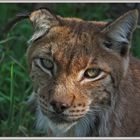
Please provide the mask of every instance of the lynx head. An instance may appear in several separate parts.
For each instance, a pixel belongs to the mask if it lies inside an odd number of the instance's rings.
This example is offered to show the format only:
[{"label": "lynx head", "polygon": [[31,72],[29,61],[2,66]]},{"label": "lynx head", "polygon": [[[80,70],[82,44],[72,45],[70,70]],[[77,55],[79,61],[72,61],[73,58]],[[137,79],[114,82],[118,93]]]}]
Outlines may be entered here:
[{"label": "lynx head", "polygon": [[132,34],[136,26],[137,22],[138,14],[137,10],[130,11],[111,23],[101,22],[87,21],[75,18],[65,18],[53,15],[52,13],[44,9],[40,9],[31,13],[30,18],[33,24],[35,30],[30,42],[30,46],[28,50],[28,60],[30,68],[30,75],[32,79],[36,98],[39,109],[46,118],[48,118],[51,123],[61,127],[63,123],[65,130],[74,124],[78,123],[83,118],[89,115],[96,115],[97,111],[110,108],[114,103],[113,97],[114,97],[121,81],[126,74],[127,76],[127,70],[129,62],[129,50],[130,50]]}]

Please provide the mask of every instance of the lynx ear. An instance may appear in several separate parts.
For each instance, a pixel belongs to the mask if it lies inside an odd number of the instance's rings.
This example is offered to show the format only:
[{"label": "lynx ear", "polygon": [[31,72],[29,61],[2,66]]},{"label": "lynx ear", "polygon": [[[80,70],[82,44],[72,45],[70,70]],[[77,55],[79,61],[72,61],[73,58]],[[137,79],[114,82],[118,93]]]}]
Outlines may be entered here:
[{"label": "lynx ear", "polygon": [[41,9],[31,12],[30,16],[29,17],[30,20],[33,24],[35,32],[30,41],[34,41],[37,40],[37,39],[42,37],[45,33],[49,31],[50,28],[54,26],[59,24],[59,21],[56,16],[52,14],[49,10],[45,9]]},{"label": "lynx ear", "polygon": [[128,12],[116,20],[112,23],[106,26],[102,31],[102,32],[105,36],[105,40],[104,45],[105,47],[110,49],[118,53],[120,54],[118,55],[125,56],[129,54],[129,52],[131,44],[131,40],[133,32],[135,29],[137,24],[138,16],[138,12],[137,10],[133,10]]},{"label": "lynx ear", "polygon": [[125,14],[116,20],[105,28],[104,31],[108,33],[106,34],[112,39],[115,41],[128,43],[130,40],[133,32],[136,27],[138,18],[138,12],[137,10],[133,10],[131,11],[130,11]]}]

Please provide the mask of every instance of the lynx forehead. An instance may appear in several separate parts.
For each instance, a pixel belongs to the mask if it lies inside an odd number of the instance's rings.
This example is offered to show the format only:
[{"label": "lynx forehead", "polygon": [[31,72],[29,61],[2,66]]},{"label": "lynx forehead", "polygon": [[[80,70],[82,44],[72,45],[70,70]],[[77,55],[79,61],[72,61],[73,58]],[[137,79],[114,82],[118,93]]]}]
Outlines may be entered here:
[{"label": "lynx forehead", "polygon": [[103,22],[87,21],[75,18],[65,18],[53,15],[52,13],[44,9],[31,12],[30,19],[34,26],[35,31],[29,42],[30,44],[27,53],[30,70],[30,75],[32,79],[34,90],[31,100],[34,100],[37,105],[38,118],[37,125],[38,128],[46,131],[47,135],[54,136],[109,136],[114,133],[112,127],[122,127],[121,122],[123,118],[122,112],[123,106],[120,110],[119,106],[121,103],[124,88],[120,89],[123,85],[124,81],[128,78],[129,70],[129,57],[132,35],[137,23],[138,13],[136,10],[128,12],[110,24]]}]

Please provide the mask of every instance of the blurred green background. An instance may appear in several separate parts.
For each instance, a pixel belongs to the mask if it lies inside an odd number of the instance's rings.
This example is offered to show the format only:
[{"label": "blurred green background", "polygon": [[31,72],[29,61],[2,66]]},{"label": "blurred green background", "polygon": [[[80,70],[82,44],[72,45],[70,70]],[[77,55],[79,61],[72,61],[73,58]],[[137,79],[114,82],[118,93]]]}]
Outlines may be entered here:
[{"label": "blurred green background", "polygon": [[[32,87],[30,79],[28,75],[28,67],[26,61],[26,50],[28,46],[27,42],[30,38],[33,32],[31,24],[28,20],[24,20],[16,25],[8,34],[7,38],[2,39],[0,36],[0,136],[43,136],[43,133],[36,130],[35,127],[35,112],[30,110],[28,106],[27,106],[25,102],[28,98],[32,91]],[[0,7],[0,32],[9,20],[10,19],[16,16],[17,13],[21,13],[27,11],[29,11],[35,8],[42,7],[47,7],[53,10],[55,13],[65,17],[79,17],[85,19],[85,20],[110,21],[116,18],[122,14],[127,11],[135,8],[140,9],[140,4],[132,3],[111,4],[107,3],[106,4],[102,3],[99,4],[95,3],[91,3],[87,4],[83,3],[74,4],[70,3],[63,3],[59,4],[53,3],[46,4],[38,3],[32,3],[34,4],[28,3],[29,4],[24,3],[2,4],[1,2]],[[140,30],[138,26],[134,33],[132,45],[132,52],[134,56],[140,58],[140,42],[139,38],[140,34]]]}]

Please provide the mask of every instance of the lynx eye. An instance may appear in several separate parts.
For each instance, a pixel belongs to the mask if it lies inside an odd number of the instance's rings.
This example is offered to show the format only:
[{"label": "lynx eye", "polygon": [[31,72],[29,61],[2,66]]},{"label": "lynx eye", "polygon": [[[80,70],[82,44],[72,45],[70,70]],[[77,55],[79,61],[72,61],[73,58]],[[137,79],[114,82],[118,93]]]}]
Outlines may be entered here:
[{"label": "lynx eye", "polygon": [[45,68],[46,69],[52,70],[54,67],[54,65],[52,61],[48,59],[40,58],[40,62],[41,66]]},{"label": "lynx eye", "polygon": [[86,78],[94,78],[98,76],[101,72],[101,70],[97,68],[92,68],[88,69],[85,71],[84,76]]}]

